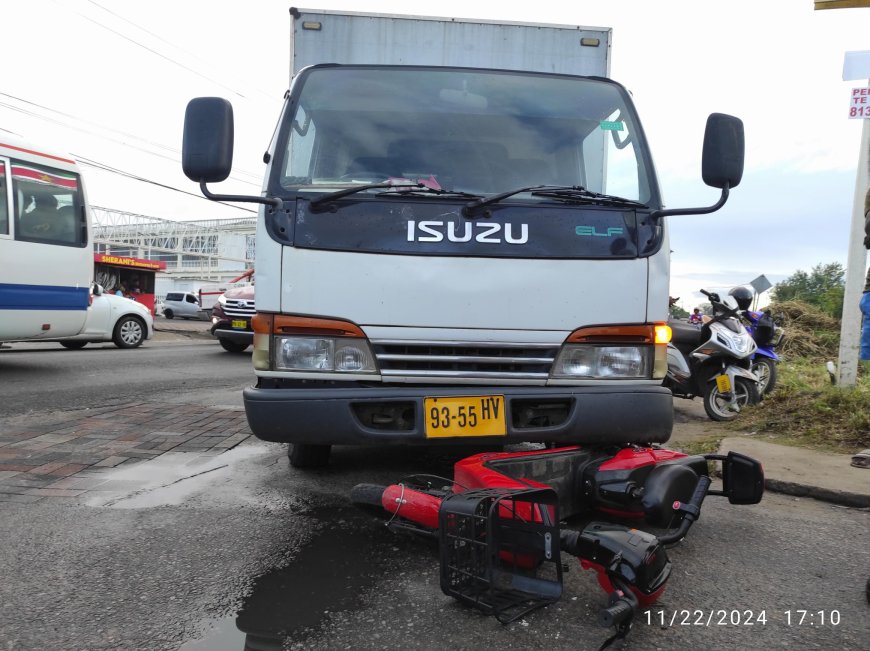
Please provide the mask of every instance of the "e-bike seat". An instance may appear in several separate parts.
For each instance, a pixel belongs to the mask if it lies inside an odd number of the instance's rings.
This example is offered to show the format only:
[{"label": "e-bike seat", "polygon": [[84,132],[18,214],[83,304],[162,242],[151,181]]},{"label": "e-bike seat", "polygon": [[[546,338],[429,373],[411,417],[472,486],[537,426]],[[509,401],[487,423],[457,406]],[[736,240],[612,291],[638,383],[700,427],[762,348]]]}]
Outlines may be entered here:
[{"label": "e-bike seat", "polygon": [[669,321],[668,324],[672,330],[672,343],[679,349],[685,351],[686,349],[691,350],[695,348],[701,344],[703,340],[703,333],[702,335],[703,326],[681,321]]}]

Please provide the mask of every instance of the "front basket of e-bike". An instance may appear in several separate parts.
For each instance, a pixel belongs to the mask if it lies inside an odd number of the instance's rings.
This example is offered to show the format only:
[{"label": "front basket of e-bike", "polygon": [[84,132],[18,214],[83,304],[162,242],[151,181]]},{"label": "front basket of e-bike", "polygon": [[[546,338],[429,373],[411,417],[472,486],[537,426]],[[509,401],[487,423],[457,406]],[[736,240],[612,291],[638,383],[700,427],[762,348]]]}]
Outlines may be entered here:
[{"label": "front basket of e-bike", "polygon": [[536,609],[557,601],[562,594],[562,569],[559,550],[558,497],[552,489],[513,490],[507,489],[482,489],[453,494],[443,501],[439,513],[440,582],[444,593],[496,617],[501,623],[509,623]]}]

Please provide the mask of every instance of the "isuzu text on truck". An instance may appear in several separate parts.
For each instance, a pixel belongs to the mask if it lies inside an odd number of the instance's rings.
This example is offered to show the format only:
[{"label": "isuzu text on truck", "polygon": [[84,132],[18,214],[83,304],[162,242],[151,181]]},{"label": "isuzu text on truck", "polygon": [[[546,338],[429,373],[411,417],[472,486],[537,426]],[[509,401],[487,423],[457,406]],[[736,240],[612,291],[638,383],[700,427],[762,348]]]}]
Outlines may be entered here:
[{"label": "isuzu text on truck", "polygon": [[243,392],[251,430],[263,440],[291,442],[290,461],[296,467],[325,465],[333,444],[547,442],[666,442],[672,429],[672,395],[661,383],[666,371],[669,252],[665,215],[713,212],[743,176],[743,129],[738,118],[711,114],[704,137],[703,180],[723,193],[715,206],[665,211],[646,139],[628,91],[607,77],[610,30],[293,10],[293,73],[277,132],[265,157],[268,167],[261,197],[213,195],[205,184],[225,180],[231,171],[233,143],[232,107],[221,98],[192,99],[185,116],[183,168],[209,198],[258,202],[256,314],[253,361],[258,383]]}]

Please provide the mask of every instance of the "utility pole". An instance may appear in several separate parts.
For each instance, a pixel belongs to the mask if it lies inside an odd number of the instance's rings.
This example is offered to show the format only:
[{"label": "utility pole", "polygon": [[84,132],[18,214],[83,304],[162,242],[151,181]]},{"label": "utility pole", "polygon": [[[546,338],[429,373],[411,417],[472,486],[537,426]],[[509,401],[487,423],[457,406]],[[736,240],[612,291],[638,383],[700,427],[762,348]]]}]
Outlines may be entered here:
[{"label": "utility pole", "polygon": [[[844,387],[855,387],[857,380],[860,334],[862,323],[862,316],[858,306],[863,292],[866,266],[866,251],[863,244],[864,234],[864,210],[865,200],[870,189],[870,91],[870,84],[864,88],[853,89],[849,117],[863,118],[862,133],[855,187],[848,253],[839,349],[838,384]],[[843,77],[844,81],[870,77],[870,51],[846,53]]]}]

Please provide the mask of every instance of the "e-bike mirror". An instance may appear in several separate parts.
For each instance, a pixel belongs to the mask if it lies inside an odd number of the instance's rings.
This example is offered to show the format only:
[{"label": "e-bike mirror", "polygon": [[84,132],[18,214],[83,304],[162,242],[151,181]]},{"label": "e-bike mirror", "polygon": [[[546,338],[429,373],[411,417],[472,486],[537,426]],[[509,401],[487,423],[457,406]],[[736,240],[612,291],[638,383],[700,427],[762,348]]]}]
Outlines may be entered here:
[{"label": "e-bike mirror", "polygon": [[732,451],[722,458],[723,492],[731,504],[756,504],[760,502],[764,491],[764,472],[760,462],[748,456]]}]

